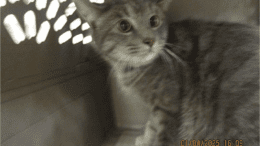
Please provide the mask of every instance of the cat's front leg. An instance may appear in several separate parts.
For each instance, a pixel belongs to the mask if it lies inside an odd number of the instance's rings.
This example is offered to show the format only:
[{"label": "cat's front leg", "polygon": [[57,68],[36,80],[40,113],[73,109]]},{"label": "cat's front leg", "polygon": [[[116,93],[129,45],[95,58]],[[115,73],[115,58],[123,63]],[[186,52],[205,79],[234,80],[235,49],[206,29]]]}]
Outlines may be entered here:
[{"label": "cat's front leg", "polygon": [[141,136],[137,137],[135,142],[135,146],[152,146],[155,138],[156,136],[156,130],[154,129],[153,128],[151,120],[149,120],[146,124],[144,134]]},{"label": "cat's front leg", "polygon": [[159,107],[155,107],[152,111],[152,126],[154,126],[156,131],[156,138],[154,141],[152,146],[175,146],[179,145],[178,132],[179,123],[178,119],[178,115],[176,114],[171,113],[171,112]]},{"label": "cat's front leg", "polygon": [[137,137],[135,145],[138,146],[172,146],[177,145],[179,144],[178,137],[178,127],[179,123],[176,117],[168,112],[159,108],[154,108],[152,111],[150,118],[150,120],[146,123],[144,135]]},{"label": "cat's front leg", "polygon": [[152,112],[152,118],[153,116],[152,120],[153,118],[154,127],[156,130],[156,138],[153,144],[153,146],[169,146],[170,142],[170,139],[167,132],[166,119],[167,121],[166,117],[167,117],[165,113],[160,110],[154,109]]}]

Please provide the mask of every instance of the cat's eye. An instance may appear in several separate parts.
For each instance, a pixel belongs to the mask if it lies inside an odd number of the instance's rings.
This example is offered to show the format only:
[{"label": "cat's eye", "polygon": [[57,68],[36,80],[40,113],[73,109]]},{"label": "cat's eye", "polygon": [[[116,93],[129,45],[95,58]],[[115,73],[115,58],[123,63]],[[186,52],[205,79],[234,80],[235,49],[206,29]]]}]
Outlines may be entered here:
[{"label": "cat's eye", "polygon": [[150,18],[150,23],[151,27],[155,27],[159,26],[160,22],[160,20],[158,16],[155,15]]},{"label": "cat's eye", "polygon": [[118,29],[122,32],[126,33],[130,31],[131,31],[132,26],[131,25],[128,21],[124,20],[123,20],[119,22],[118,25]]}]

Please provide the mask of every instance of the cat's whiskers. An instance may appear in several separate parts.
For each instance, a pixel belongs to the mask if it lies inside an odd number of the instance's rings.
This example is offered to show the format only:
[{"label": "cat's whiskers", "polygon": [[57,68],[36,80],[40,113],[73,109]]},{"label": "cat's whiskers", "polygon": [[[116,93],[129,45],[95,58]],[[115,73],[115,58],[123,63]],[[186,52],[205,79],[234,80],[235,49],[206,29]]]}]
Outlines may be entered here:
[{"label": "cat's whiskers", "polygon": [[147,67],[140,75],[138,72],[138,74],[134,80],[131,85],[131,87],[135,85],[147,72],[151,67],[150,65],[149,67]]},{"label": "cat's whiskers", "polygon": [[[113,65],[112,67],[111,65],[108,77],[108,82],[110,81],[109,78],[110,80],[114,72],[116,72],[116,70]],[[116,60],[118,61],[114,64],[116,65],[120,65],[120,60]]]},{"label": "cat's whiskers", "polygon": [[[130,70],[131,69],[130,62],[130,58],[132,58],[127,56],[126,59],[125,57],[123,62],[122,60],[122,67],[125,69]],[[127,50],[129,49],[127,48],[123,48]],[[123,58],[122,57],[122,59],[123,59]]]},{"label": "cat's whiskers", "polygon": [[163,51],[161,52],[160,53],[163,59],[166,63],[168,65],[169,65],[171,71],[173,71],[172,67],[173,67],[172,61],[170,57],[169,58],[168,54]]},{"label": "cat's whiskers", "polygon": [[128,71],[129,69],[130,71],[131,67],[129,64],[130,60],[131,59],[128,59],[125,63],[125,65]]},{"label": "cat's whiskers", "polygon": [[133,80],[134,76],[131,74],[134,73],[130,71],[131,69],[130,63],[131,59],[129,57],[128,59],[123,61],[121,65],[123,66],[121,68],[125,69],[124,70],[124,72],[126,68],[127,72],[122,73],[126,75],[127,75],[128,80]]},{"label": "cat's whiskers", "polygon": [[169,65],[168,62],[169,61],[165,58],[164,53],[165,52],[159,52],[159,54],[162,58],[164,62],[168,65]]},{"label": "cat's whiskers", "polygon": [[162,47],[163,49],[159,51],[159,55],[161,56],[163,60],[166,64],[167,65],[169,66],[171,71],[173,71],[173,70],[172,66],[173,68],[172,59],[167,55],[168,54],[164,52],[165,43],[164,45],[160,45],[158,46],[159,48]]},{"label": "cat's whiskers", "polygon": [[169,43],[165,43],[165,45],[170,47],[173,48],[173,47],[176,48],[180,48],[182,47],[174,44]]},{"label": "cat's whiskers", "polygon": [[180,57],[179,57],[169,49],[168,48],[164,48],[165,51],[175,59],[178,60],[176,61],[180,63],[185,66],[187,65],[183,62],[185,61],[182,61]]},{"label": "cat's whiskers", "polygon": [[[165,58],[163,49],[159,51],[159,54],[162,58],[164,62],[168,65],[169,65],[168,62],[169,61]],[[164,45],[160,45],[157,47],[164,47]]]}]

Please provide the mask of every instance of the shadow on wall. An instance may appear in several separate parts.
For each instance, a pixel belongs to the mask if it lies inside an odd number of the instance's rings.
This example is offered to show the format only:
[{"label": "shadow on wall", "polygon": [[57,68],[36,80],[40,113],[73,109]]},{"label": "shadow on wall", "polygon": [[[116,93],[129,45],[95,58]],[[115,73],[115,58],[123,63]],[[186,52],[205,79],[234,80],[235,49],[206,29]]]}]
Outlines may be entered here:
[{"label": "shadow on wall", "polygon": [[[68,146],[79,145],[94,145],[99,146],[108,130],[113,127],[113,115],[111,111],[109,87],[107,80],[108,72],[106,67],[97,60],[94,55],[90,52],[91,48],[87,45],[91,40],[89,36],[89,26],[82,22],[81,24],[70,0],[0,0],[1,14],[1,55],[1,86],[1,146],[39,145],[43,146],[56,145]],[[55,13],[48,13],[49,10],[55,10]]]},{"label": "shadow on wall", "polygon": [[[67,137],[71,139],[79,139],[78,134],[79,132],[83,133],[79,136],[85,137],[82,139],[86,145],[100,145],[105,136],[114,125],[114,121],[113,117],[111,102],[108,78],[107,80],[108,72],[106,65],[102,65],[94,70],[88,73],[83,77],[79,77],[73,80],[71,83],[60,86],[60,90],[66,95],[71,97],[75,97],[79,93],[85,93],[80,98],[76,99],[74,104],[72,104],[70,108],[64,108],[63,113],[68,120],[63,120],[63,122],[59,124],[59,127],[63,129],[61,135],[68,135],[63,137],[63,139]],[[65,139],[64,139],[60,141],[65,141]]]},{"label": "shadow on wall", "polygon": [[83,145],[88,145],[99,146],[104,139],[106,133],[114,126],[113,117],[111,110],[111,101],[109,89],[109,84],[107,81],[108,72],[103,64],[95,64],[96,60],[89,60],[85,65],[80,67],[78,71],[46,80],[37,82],[24,86],[6,91],[2,93],[1,110],[1,131],[2,129],[1,142],[1,146],[36,145],[60,145],[64,146]]}]

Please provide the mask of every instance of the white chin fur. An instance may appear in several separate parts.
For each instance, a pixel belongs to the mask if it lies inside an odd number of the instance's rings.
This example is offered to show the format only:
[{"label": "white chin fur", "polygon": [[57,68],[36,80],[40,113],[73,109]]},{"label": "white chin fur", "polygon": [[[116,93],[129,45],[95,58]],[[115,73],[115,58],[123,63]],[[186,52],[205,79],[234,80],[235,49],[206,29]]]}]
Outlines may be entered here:
[{"label": "white chin fur", "polygon": [[154,58],[156,57],[156,53],[155,52],[152,52],[148,53],[148,54],[144,56],[132,57],[134,58],[130,61],[131,65],[134,65],[132,66],[137,67],[151,63]]}]

